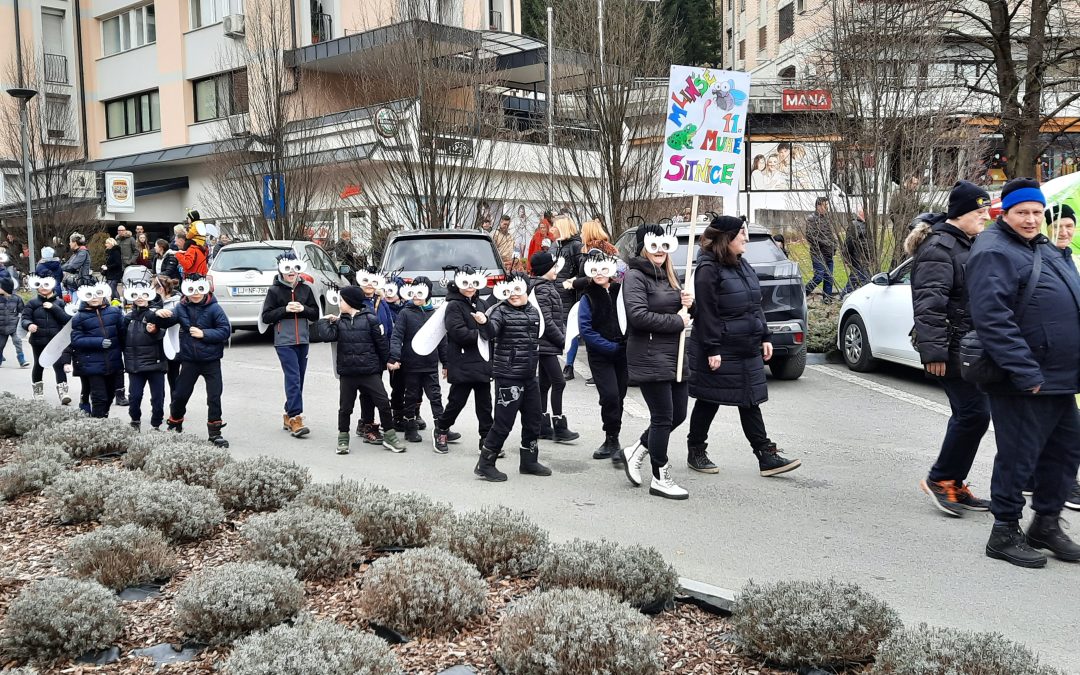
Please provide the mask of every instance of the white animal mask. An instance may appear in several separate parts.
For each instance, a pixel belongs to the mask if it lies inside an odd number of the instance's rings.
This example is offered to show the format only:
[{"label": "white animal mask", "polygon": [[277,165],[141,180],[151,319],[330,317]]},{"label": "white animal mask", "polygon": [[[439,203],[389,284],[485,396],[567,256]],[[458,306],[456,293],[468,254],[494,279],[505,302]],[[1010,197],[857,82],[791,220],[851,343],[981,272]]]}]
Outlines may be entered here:
[{"label": "white animal mask", "polygon": [[510,279],[496,283],[493,290],[493,295],[500,300],[505,300],[514,295],[525,295],[528,291],[528,286],[526,280],[516,277],[511,277]]},{"label": "white animal mask", "polygon": [[454,283],[457,288],[461,290],[468,289],[474,289],[479,290],[487,285],[487,279],[486,275],[478,271],[471,272],[463,271],[458,271],[454,277]]},{"label": "white animal mask", "polygon": [[426,301],[430,294],[430,290],[426,284],[407,284],[401,288],[401,297],[402,297],[410,301],[417,299],[422,301]]},{"label": "white animal mask", "polygon": [[585,262],[584,267],[585,276],[589,278],[593,278],[597,276],[602,276],[610,278],[616,275],[617,269],[617,261],[615,258],[606,256],[602,258],[590,258]]},{"label": "white animal mask", "polygon": [[34,275],[29,275],[27,281],[28,287],[34,291],[43,290],[50,293],[56,286],[56,280],[52,277],[41,277]]},{"label": "white animal mask", "polygon": [[364,287],[365,286],[372,286],[376,291],[380,290],[385,282],[385,278],[377,272],[372,272],[365,270],[360,270],[357,274],[357,285]]},{"label": "white animal mask", "polygon": [[282,275],[293,274],[300,274],[307,270],[307,263],[294,257],[292,258],[282,258],[278,260],[278,270]]},{"label": "white animal mask", "polygon": [[678,247],[678,240],[676,236],[672,235],[658,235],[650,233],[645,235],[644,240],[644,250],[649,253],[654,254],[662,252],[668,254],[673,253]]},{"label": "white animal mask", "polygon": [[155,289],[147,284],[138,283],[129,285],[124,289],[124,298],[129,302],[134,303],[136,300],[143,299],[148,302],[152,301],[157,297],[157,293]]},{"label": "white animal mask", "polygon": [[211,289],[210,281],[205,278],[192,280],[186,278],[181,285],[181,291],[184,296],[203,295],[210,293]]}]

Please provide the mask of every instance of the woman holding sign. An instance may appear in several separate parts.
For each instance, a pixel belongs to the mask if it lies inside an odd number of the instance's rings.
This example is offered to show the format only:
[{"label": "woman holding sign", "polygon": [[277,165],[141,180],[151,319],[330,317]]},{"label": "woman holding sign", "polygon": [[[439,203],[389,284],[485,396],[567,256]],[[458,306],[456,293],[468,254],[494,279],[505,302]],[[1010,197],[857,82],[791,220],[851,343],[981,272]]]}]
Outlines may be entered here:
[{"label": "woman holding sign", "polygon": [[667,450],[670,433],[685,420],[688,402],[688,369],[683,362],[681,376],[677,375],[680,336],[688,326],[694,298],[680,287],[670,256],[678,247],[678,239],[658,225],[648,224],[638,228],[636,235],[636,256],[630,260],[622,291],[627,320],[627,356],[629,384],[639,386],[650,413],[650,426],[635,444],[622,450],[627,478],[635,487],[642,484],[641,469],[646,457],[650,458],[652,472],[650,494],[670,499],[688,499],[688,493],[671,479]]}]

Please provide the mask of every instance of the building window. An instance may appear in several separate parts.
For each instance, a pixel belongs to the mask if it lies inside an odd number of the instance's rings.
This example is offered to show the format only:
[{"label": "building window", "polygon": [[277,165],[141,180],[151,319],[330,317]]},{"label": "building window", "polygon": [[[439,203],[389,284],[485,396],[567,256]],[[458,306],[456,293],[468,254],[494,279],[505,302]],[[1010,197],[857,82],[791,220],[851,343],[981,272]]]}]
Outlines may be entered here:
[{"label": "building window", "polygon": [[805,0],[796,0],[796,4],[798,13],[800,13],[800,14],[805,12]]},{"label": "building window", "polygon": [[142,133],[160,130],[160,117],[159,92],[155,90],[131,96],[106,102],[106,114],[107,138],[112,139]]},{"label": "building window", "polygon": [[746,0],[739,0],[739,11],[741,12],[745,12],[746,10]]},{"label": "building window", "polygon": [[156,17],[154,4],[150,4],[132,9],[102,21],[102,39],[104,56],[108,56],[156,42]]},{"label": "building window", "polygon": [[739,41],[738,46],[738,57],[741,61],[746,59],[746,43],[745,39]]},{"label": "building window", "polygon": [[248,112],[247,70],[238,70],[198,80],[192,81],[194,97],[194,116],[196,123]]},{"label": "building window", "polygon": [[44,112],[46,135],[48,139],[65,139],[69,137],[71,128],[69,110],[69,98],[65,95],[46,95]]},{"label": "building window", "polygon": [[767,26],[760,26],[758,34],[758,47],[759,51],[766,51],[767,47]]},{"label": "building window", "polygon": [[190,0],[191,28],[195,29],[221,22],[224,16],[236,14],[243,14],[243,0]]},{"label": "building window", "polygon": [[783,42],[793,36],[795,28],[794,13],[794,4],[789,4],[779,10],[779,15],[778,38],[779,42]]}]

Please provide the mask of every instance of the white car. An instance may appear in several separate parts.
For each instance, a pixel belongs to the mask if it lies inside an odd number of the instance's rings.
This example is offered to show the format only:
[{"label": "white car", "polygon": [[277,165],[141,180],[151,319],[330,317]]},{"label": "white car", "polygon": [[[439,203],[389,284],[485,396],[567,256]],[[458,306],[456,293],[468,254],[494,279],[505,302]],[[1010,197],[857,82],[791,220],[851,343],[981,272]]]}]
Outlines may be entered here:
[{"label": "white car", "polygon": [[338,307],[326,298],[331,283],[339,287],[351,283],[344,277],[352,272],[347,266],[338,266],[326,252],[316,244],[303,240],[267,240],[269,241],[235,243],[224,246],[215,257],[207,275],[212,279],[215,296],[234,328],[257,328],[265,295],[278,273],[276,257],[286,250],[292,249],[300,259],[308,263],[304,274],[312,278],[311,285],[322,314],[336,313]]},{"label": "white car", "polygon": [[923,368],[919,354],[910,342],[914,324],[910,279],[913,262],[909,259],[889,273],[880,273],[871,278],[871,282],[848,295],[841,308],[837,338],[837,345],[849,369],[859,372],[871,371],[879,360],[889,361],[919,369]]}]

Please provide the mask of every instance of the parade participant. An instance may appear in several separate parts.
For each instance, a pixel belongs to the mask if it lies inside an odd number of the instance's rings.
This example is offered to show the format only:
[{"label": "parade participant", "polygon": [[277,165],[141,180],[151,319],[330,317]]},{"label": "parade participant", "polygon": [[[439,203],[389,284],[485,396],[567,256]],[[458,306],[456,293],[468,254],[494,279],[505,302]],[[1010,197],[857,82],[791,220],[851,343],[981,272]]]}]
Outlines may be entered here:
[{"label": "parade participant", "polygon": [[720,406],[737,406],[743,432],[758,460],[760,476],[775,476],[798,468],[802,462],[784,458],[766,433],[760,405],[768,399],[764,362],[771,359],[773,351],[761,302],[761,290],[757,275],[743,256],[748,239],[743,220],[732,216],[717,216],[707,227],[699,240],[700,250],[693,278],[696,313],[693,332],[688,345],[688,357],[693,374],[689,392],[696,400],[690,420],[688,439],[688,464],[691,469],[704,473],[716,473],[720,470],[710,460],[706,451],[709,428]]},{"label": "parade participant", "polygon": [[[28,287],[36,294],[26,305],[23,311],[21,320],[23,329],[28,333],[28,338],[34,357],[32,373],[33,398],[40,400],[44,398],[44,367],[41,361],[41,353],[48,344],[70,320],[70,316],[65,310],[65,301],[57,294],[58,282],[53,276],[28,276]],[[62,405],[69,405],[71,400],[63,361],[56,361],[52,365],[56,381],[56,389]]]},{"label": "parade participant", "polygon": [[391,372],[400,370],[405,383],[404,406],[405,440],[409,442],[421,442],[418,421],[423,396],[427,396],[433,417],[433,423],[441,417],[443,409],[439,379],[439,363],[447,362],[445,341],[441,342],[437,350],[425,355],[417,354],[411,345],[416,334],[433,315],[435,310],[430,302],[431,282],[427,277],[419,276],[401,288],[400,292],[409,303],[397,316],[391,341],[388,368]]},{"label": "parade participant", "polygon": [[111,290],[107,284],[99,283],[92,286],[79,287],[78,296],[82,306],[71,320],[71,334],[70,341],[76,368],[88,389],[92,417],[103,418],[108,416],[116,391],[121,388],[124,376],[122,310],[110,304]]},{"label": "parade participant", "polygon": [[492,370],[495,379],[496,405],[493,426],[485,437],[474,473],[485,480],[496,482],[506,481],[507,476],[496,468],[496,461],[520,411],[522,424],[519,473],[541,476],[551,476],[551,470],[538,462],[538,439],[540,430],[541,408],[537,373],[540,340],[544,331],[542,315],[528,300],[528,277],[514,272],[505,281],[495,284],[494,295],[500,302],[491,310],[490,316],[476,317],[484,338],[493,341]]},{"label": "parade participant", "polygon": [[158,431],[164,418],[165,382],[168,365],[164,347],[166,329],[157,325],[158,318],[156,312],[161,306],[157,293],[152,286],[144,283],[133,283],[124,288],[124,297],[133,307],[121,322],[124,335],[124,361],[129,383],[129,414],[131,427],[140,430],[142,415],[141,406],[144,390],[149,385],[151,402],[151,427]]},{"label": "parade participant", "polygon": [[195,275],[206,276],[208,269],[208,255],[206,245],[207,228],[201,220],[197,210],[191,209],[187,215],[188,229],[184,238],[177,237],[176,244],[179,250],[174,254],[184,276]]},{"label": "parade participant", "polygon": [[[384,339],[389,350],[390,339],[393,333],[395,314],[379,293],[386,280],[380,273],[377,267],[370,266],[357,271],[357,283],[364,295],[364,304],[380,322],[384,331]],[[357,424],[356,435],[363,437],[365,444],[382,445],[382,435],[379,429],[379,425],[374,422],[375,406],[370,396],[360,393],[361,415]],[[383,426],[394,426],[391,418],[385,420],[379,419]]]},{"label": "parade participant", "polygon": [[[153,278],[152,286],[161,304],[161,308],[170,312],[174,313],[182,298],[178,290],[179,282],[165,275],[159,275]],[[174,324],[166,336],[166,350],[167,362],[166,379],[169,389],[170,397],[175,388],[180,369],[180,362],[178,358],[179,344],[179,326]]]},{"label": "parade participant", "polygon": [[[563,282],[577,278],[580,274],[583,245],[576,223],[567,215],[561,215],[555,219],[552,227],[558,231],[559,240],[557,245],[552,247],[551,252],[555,257],[563,258],[564,262],[555,278],[563,305],[563,326],[570,309],[576,303],[576,294],[574,290],[565,288]],[[563,369],[564,380],[569,381],[574,379],[573,365],[576,357],[577,349],[577,343],[573,342],[567,351],[565,367]]]},{"label": "parade participant", "polygon": [[62,263],[56,255],[54,247],[44,246],[40,252],[41,256],[36,266],[35,273],[38,277],[52,277],[56,283],[53,290],[62,289],[63,277]]},{"label": "parade participant", "polygon": [[21,297],[15,293],[16,285],[14,280],[10,277],[0,278],[0,363],[4,362],[3,353],[10,337],[16,352],[16,356],[21,368],[29,367],[29,363],[25,358],[21,339],[18,334],[18,330],[25,306]]},{"label": "parade participant", "polygon": [[[390,391],[389,395],[394,429],[400,433],[405,432],[405,420],[404,409],[405,379],[402,370],[393,370],[389,372]],[[412,304],[400,297],[400,289],[406,284],[402,278],[393,273],[384,277],[380,292],[382,303],[389,308],[395,325],[402,309]],[[417,422],[419,431],[426,429],[426,425],[422,419],[418,417]],[[371,411],[373,419],[373,408],[364,408]]]},{"label": "parade participant", "polygon": [[671,477],[667,450],[670,433],[685,420],[688,401],[688,359],[684,360],[681,379],[676,372],[681,334],[689,324],[693,297],[681,288],[669,256],[678,246],[678,239],[657,224],[640,225],[636,233],[636,255],[630,260],[622,291],[627,317],[627,355],[629,384],[639,386],[650,413],[650,424],[635,444],[623,449],[627,479],[636,487],[642,484],[641,467],[648,456],[652,466],[650,494],[671,499],[688,499],[688,492],[677,485]]},{"label": "parade participant", "polygon": [[319,307],[311,288],[301,277],[306,268],[306,263],[298,259],[294,251],[290,249],[277,256],[278,272],[264,299],[260,319],[262,323],[272,328],[276,353],[283,372],[286,397],[283,416],[283,429],[290,432],[292,437],[301,438],[311,432],[303,423],[303,391],[309,351],[309,322],[319,320]]},{"label": "parade participant", "polygon": [[990,198],[987,192],[973,183],[961,180],[951,190],[947,214],[935,215],[915,227],[905,240],[905,251],[912,256],[911,289],[914,319],[914,342],[928,376],[939,380],[949,400],[952,412],[938,456],[927,477],[920,481],[920,487],[932,500],[936,508],[953,517],[961,517],[964,510],[987,511],[990,503],[976,497],[965,482],[990,422],[989,400],[984,392],[961,378],[959,349],[961,339],[972,327],[965,276],[967,262],[975,239],[984,229],[989,215]]},{"label": "parade participant", "polygon": [[562,401],[566,383],[559,360],[564,351],[566,339],[565,330],[568,311],[564,311],[560,288],[554,281],[560,272],[564,259],[555,257],[549,252],[538,252],[529,261],[533,271],[532,290],[544,319],[546,331],[541,341],[539,356],[539,382],[542,417],[540,437],[562,443],[569,443],[579,438],[579,434],[570,430],[563,409]]},{"label": "parade participant", "polygon": [[339,380],[339,397],[337,454],[349,454],[351,417],[358,394],[368,396],[378,409],[383,426],[380,444],[392,452],[405,452],[405,445],[397,436],[393,427],[389,401],[382,380],[382,374],[389,356],[383,325],[367,306],[365,293],[358,286],[345,286],[337,293],[336,302],[340,309],[340,315],[329,315],[312,325],[312,336],[319,341],[336,342],[335,373]]},{"label": "parade participant", "polygon": [[[178,356],[181,366],[172,398],[167,426],[170,431],[182,432],[187,406],[197,381],[201,377],[205,383],[208,412],[207,425],[209,441],[219,447],[229,447],[228,441],[222,437],[221,429],[227,424],[222,421],[221,397],[223,386],[221,367],[225,344],[231,335],[231,326],[225,313],[214,297],[209,280],[200,275],[193,274],[186,276],[181,286],[183,298],[174,311],[175,321],[180,325],[179,338],[180,347]],[[169,319],[163,315],[166,310],[158,310],[159,319]]]},{"label": "parade participant", "polygon": [[[1036,181],[1020,177],[1007,182],[1001,192],[1002,216],[977,237],[967,264],[967,284],[973,325],[984,352],[1005,375],[982,385],[989,396],[997,447],[991,484],[991,511],[996,519],[985,549],[986,556],[1029,568],[1046,566],[1047,559],[1038,549],[1051,550],[1060,560],[1080,561],[1080,547],[1062,530],[1060,515],[1080,465],[1080,415],[1075,398],[1080,385],[1080,278],[1041,232],[1046,201]],[[1025,504],[1023,489],[1030,476],[1035,476],[1031,506],[1036,514],[1025,535],[1019,525]]]}]

